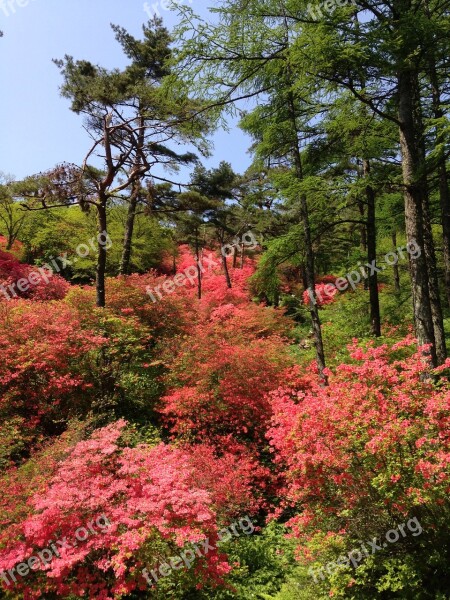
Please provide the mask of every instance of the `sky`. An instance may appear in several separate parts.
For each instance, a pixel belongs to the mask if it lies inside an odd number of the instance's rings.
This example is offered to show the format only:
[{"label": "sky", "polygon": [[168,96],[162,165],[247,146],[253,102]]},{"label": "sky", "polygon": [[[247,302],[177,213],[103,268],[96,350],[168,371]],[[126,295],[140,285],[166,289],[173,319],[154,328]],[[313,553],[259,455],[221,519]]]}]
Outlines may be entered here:
[{"label": "sky", "polygon": [[[140,37],[142,24],[148,20],[145,4],[151,15],[155,7],[170,30],[177,24],[178,14],[167,9],[164,0],[154,4],[155,0],[146,3],[140,0],[0,0],[0,29],[5,34],[0,40],[0,172],[12,175],[17,179],[46,170],[63,161],[80,164],[89,149],[89,138],[83,127],[83,118],[71,112],[68,100],[61,98],[59,90],[62,80],[58,68],[52,63],[52,59],[71,55],[76,59],[85,59],[108,68],[122,68],[126,61],[110,27],[111,23],[121,25],[136,37]],[[217,166],[221,160],[229,161],[236,172],[243,173],[252,160],[247,151],[252,141],[232,123],[230,133],[220,130],[213,135],[214,149],[211,159],[201,161],[209,168]],[[208,15],[203,0],[187,0],[202,17]]]}]

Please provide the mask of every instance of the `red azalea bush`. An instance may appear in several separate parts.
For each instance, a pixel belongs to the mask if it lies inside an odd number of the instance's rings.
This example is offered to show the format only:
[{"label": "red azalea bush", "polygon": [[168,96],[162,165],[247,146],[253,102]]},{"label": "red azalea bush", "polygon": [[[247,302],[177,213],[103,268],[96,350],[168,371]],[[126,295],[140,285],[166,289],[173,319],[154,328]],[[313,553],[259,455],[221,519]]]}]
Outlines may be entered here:
[{"label": "red azalea bush", "polygon": [[[335,288],[330,290],[330,282],[324,282],[315,284],[316,302],[319,307],[331,304],[335,301],[336,294],[340,292]],[[307,289],[303,293],[303,301],[304,305],[309,306],[311,302],[311,298]]]},{"label": "red azalea bush", "polygon": [[270,407],[265,395],[285,379],[286,371],[292,364],[286,338],[292,323],[279,311],[249,302],[248,281],[253,272],[253,266],[249,265],[245,268],[232,270],[233,288],[228,290],[223,274],[212,272],[204,275],[202,300],[192,306],[190,327],[183,334],[165,342],[162,356],[168,373],[164,380],[169,389],[162,400],[160,411],[173,435],[197,442],[206,442],[220,448],[224,438],[231,435],[237,441],[252,449],[254,457],[257,446],[265,446],[264,436],[270,417]]},{"label": "red azalea bush", "polygon": [[134,310],[133,314],[149,327],[156,337],[170,337],[181,332],[188,331],[192,323],[192,319],[195,319],[196,297],[183,286],[178,287],[173,295],[162,291],[160,299],[155,292],[155,303],[147,291],[154,290],[158,285],[162,286],[168,278],[164,276],[158,276],[153,272],[143,275],[134,275],[107,280],[108,308],[117,312]]},{"label": "red azalea bush", "polygon": [[[22,590],[26,599],[37,598],[52,592],[64,597],[70,594],[99,598],[118,598],[137,589],[146,590],[147,584],[142,575],[142,568],[156,566],[165,557],[159,553],[164,549],[167,556],[179,554],[184,545],[208,537],[212,544],[217,541],[218,524],[214,508],[220,508],[224,523],[227,519],[227,503],[230,492],[240,504],[239,508],[247,508],[242,498],[238,501],[237,492],[248,496],[245,481],[233,493],[231,486],[233,463],[226,459],[216,462],[215,471],[222,470],[225,480],[218,485],[203,468],[209,463],[213,472],[214,456],[208,448],[199,454],[161,444],[153,447],[142,444],[133,448],[125,446],[121,438],[126,422],[120,421],[95,432],[88,440],[78,442],[68,453],[67,457],[55,467],[53,475],[28,500],[29,512],[19,524],[4,523],[0,538],[0,570],[8,570],[49,546],[51,540],[67,540],[68,546],[59,548],[59,556],[54,555],[46,568],[41,564],[24,579],[19,577],[13,591]],[[196,582],[219,581],[231,569],[225,557],[215,548],[194,566]],[[106,517],[108,526],[74,545],[76,531],[102,516]],[[249,479],[241,467],[242,478]]]},{"label": "red azalea bush", "polygon": [[[232,268],[232,261],[228,258],[227,262],[232,285],[232,289],[228,288],[224,272],[220,251],[206,249],[201,252],[200,260],[201,268],[202,308],[207,311],[224,304],[247,304],[249,300],[249,278],[254,274],[255,266],[253,259],[247,259],[245,266],[241,268]],[[181,298],[187,296],[196,299],[198,292],[198,284],[196,259],[191,249],[186,244],[179,247],[179,255],[176,262],[176,274],[183,274],[187,272],[191,274],[191,280],[187,279],[182,285],[176,288],[172,296]],[[167,281],[171,281],[174,277],[173,272],[164,277],[154,275],[154,280],[148,284],[158,304],[167,300],[167,296],[172,295],[160,289],[161,297],[154,291],[157,286],[161,286]]]},{"label": "red azalea bush", "polygon": [[[10,253],[0,249],[0,284],[7,289],[8,286],[17,282],[18,280],[27,276],[27,265],[20,263],[18,259]],[[0,288],[0,297],[5,298],[5,294]],[[13,297],[12,293],[10,290],[6,289],[6,293]],[[14,290],[17,295],[19,290]]]},{"label": "red azalea bush", "polygon": [[16,539],[19,534],[20,524],[32,514],[32,508],[28,502],[29,498],[46,487],[58,468],[58,464],[66,457],[69,450],[84,437],[86,428],[91,426],[89,422],[83,423],[73,420],[69,425],[68,429],[62,435],[44,443],[34,454],[30,460],[20,466],[11,465],[0,474],[0,484],[2,491],[0,498],[0,527],[2,540],[6,540],[5,534],[6,530],[10,536],[10,540]]},{"label": "red azalea bush", "polygon": [[[38,301],[58,300],[64,298],[71,285],[61,277],[46,270],[42,272],[36,267],[21,263],[11,254],[0,250],[0,300],[13,300],[19,298],[27,298]],[[21,288],[26,291],[21,291],[17,284],[22,280]]]},{"label": "red azalea bush", "polygon": [[11,254],[15,257],[20,260],[24,252],[24,245],[19,240],[15,240],[10,250],[7,249],[8,241],[5,236],[0,235],[0,252],[3,251]]},{"label": "red azalea bush", "polygon": [[217,515],[217,519],[225,526],[229,524],[235,518],[257,513],[265,504],[262,495],[269,477],[268,469],[262,466],[254,459],[246,446],[235,441],[232,436],[223,436],[221,448],[206,444],[186,445],[182,447],[190,456],[190,462],[194,468],[192,479],[196,486],[209,492],[211,499],[211,507]]},{"label": "red azalea bush", "polygon": [[0,413],[3,419],[11,415],[23,418],[27,428],[32,429],[40,425],[45,426],[49,432],[55,427],[55,423],[67,420],[71,414],[75,414],[84,405],[86,392],[89,386],[86,377],[89,372],[86,360],[90,353],[101,347],[105,342],[104,338],[88,330],[82,330],[80,319],[75,310],[61,302],[34,303],[29,301],[21,301],[13,303],[0,303]]},{"label": "red azalea bush", "polygon": [[222,270],[219,268],[212,272],[205,275],[203,282],[203,293],[202,304],[203,308],[207,313],[211,310],[225,304],[244,305],[248,305],[250,297],[250,288],[249,279],[254,274],[255,268],[253,262],[247,261],[246,265],[241,269],[233,269],[229,266],[230,277],[232,284],[232,288],[228,288],[226,280]]},{"label": "red azalea bush", "polygon": [[[448,508],[450,449],[450,385],[444,376],[437,385],[423,375],[426,368],[422,352],[414,352],[414,339],[408,338],[390,347],[386,346],[361,348],[356,342],[349,348],[353,363],[339,365],[329,376],[329,387],[322,387],[318,381],[311,383],[309,389],[298,387],[282,387],[270,395],[273,414],[272,427],[268,435],[277,462],[286,472],[286,503],[298,507],[298,514],[289,521],[296,538],[304,542],[317,531],[339,532],[366,538],[374,534],[373,523],[389,528],[393,520],[404,521],[407,516],[417,515],[432,530],[449,517]],[[366,518],[368,512],[372,515],[369,524]]]},{"label": "red azalea bush", "polygon": [[184,353],[171,365],[170,382],[178,384],[163,398],[161,411],[170,426],[173,433],[195,439],[212,441],[217,436],[231,433],[241,439],[253,442],[263,439],[266,426],[270,418],[270,406],[266,398],[267,393],[282,382],[285,376],[283,370],[289,366],[289,359],[282,342],[271,339],[249,341],[245,346],[209,341],[209,347],[199,340],[189,339],[181,348],[187,352],[188,348],[193,352],[190,356]]}]

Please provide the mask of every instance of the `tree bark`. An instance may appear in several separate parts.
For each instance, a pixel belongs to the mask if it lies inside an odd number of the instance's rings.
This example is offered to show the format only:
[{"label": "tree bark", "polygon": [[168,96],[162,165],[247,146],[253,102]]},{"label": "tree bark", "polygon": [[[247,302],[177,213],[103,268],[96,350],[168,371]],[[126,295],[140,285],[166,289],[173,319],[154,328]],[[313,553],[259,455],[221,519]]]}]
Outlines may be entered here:
[{"label": "tree bark", "polygon": [[98,216],[98,254],[96,274],[96,303],[98,307],[104,308],[106,305],[105,278],[107,258],[107,250],[104,241],[107,231],[107,197],[102,195],[97,206]]},{"label": "tree bark", "polygon": [[[400,277],[400,273],[398,265],[398,260],[393,266],[394,288],[395,293],[398,294],[401,292]],[[397,248],[397,235],[395,231],[393,231],[392,234],[392,238],[393,248]]]},{"label": "tree bark", "polygon": [[235,245],[233,251],[233,268],[234,270],[237,266],[238,251],[238,247],[239,246]]},{"label": "tree bark", "polygon": [[[361,248],[365,253],[367,250],[367,231],[366,226],[365,224],[361,224],[360,229],[360,242]],[[358,204],[358,206],[361,219],[361,221],[364,221],[365,213],[365,206],[363,201],[359,199]]]},{"label": "tree bark", "polygon": [[200,253],[199,246],[199,240],[198,233],[196,233],[195,244],[196,267],[197,269],[197,296],[199,300],[202,298],[202,270]]},{"label": "tree bark", "polygon": [[[300,213],[303,230],[303,243],[305,251],[305,276],[308,294],[310,299],[309,303],[318,369],[323,382],[327,386],[329,377],[325,374],[326,364],[321,325],[315,289],[315,260],[312,239],[307,198],[304,193],[300,193],[299,197],[300,205]],[[287,79],[285,83],[289,88],[287,99],[288,101],[288,116],[291,124],[292,132],[292,147],[296,177],[301,181],[303,178],[303,167],[298,135],[297,117],[296,104],[294,94],[292,90],[292,78],[291,67],[288,62],[286,66]],[[289,28],[285,16],[286,43],[289,44]]]},{"label": "tree bark", "polygon": [[402,167],[405,207],[406,234],[408,243],[416,243],[422,252],[415,260],[410,259],[410,268],[415,330],[419,345],[431,344],[430,358],[432,365],[437,365],[436,343],[434,331],[429,292],[429,279],[426,256],[424,250],[424,221],[423,212],[424,196],[426,192],[425,171],[420,148],[420,142],[415,119],[417,91],[418,86],[417,75],[413,70],[403,67],[398,74],[398,110],[400,142],[402,158]]},{"label": "tree bark", "polygon": [[136,213],[140,189],[140,184],[137,180],[133,185],[133,190],[130,197],[126,223],[123,247],[119,273],[122,275],[130,275],[130,269],[132,249],[132,243]]},{"label": "tree bark", "polygon": [[[437,267],[431,220],[429,201],[429,190],[427,176],[425,171],[424,178],[424,190],[422,198],[423,204],[424,234],[424,248],[428,272],[428,280],[430,301],[436,349],[437,360],[438,364],[443,364],[447,357],[447,352],[445,338],[444,325],[437,272]],[[418,126],[419,140],[421,154],[422,164],[426,166],[426,149],[422,110],[420,99],[416,104],[416,122]]]},{"label": "tree bark", "polygon": [[[326,384],[328,379],[324,372],[326,367],[326,364],[321,325],[315,290],[315,275],[314,254],[308,208],[307,199],[305,194],[301,193],[299,198],[301,219],[303,227],[303,241],[305,252],[305,277],[310,300],[309,304],[315,345],[317,363],[320,375]],[[291,121],[295,140],[293,147],[294,162],[296,175],[299,180],[303,180],[303,168],[301,155],[297,137],[298,136],[294,98],[291,92],[289,95],[289,105]]]},{"label": "tree bark", "polygon": [[448,175],[447,172],[445,159],[440,159],[439,170],[439,189],[440,197],[441,221],[443,236],[443,253],[445,280],[446,297],[448,306],[450,307],[450,199]]},{"label": "tree bark", "polygon": [[[376,215],[375,192],[369,182],[366,186],[367,214],[367,253],[369,265],[376,265]],[[373,269],[369,273],[368,281],[370,304],[370,310],[371,332],[374,336],[381,337],[381,323],[377,272],[371,272]],[[370,162],[367,160],[363,160],[363,171],[366,178],[370,176]]]},{"label": "tree bark", "polygon": [[[140,179],[133,181],[132,190],[129,201],[129,206],[125,231],[123,249],[120,267],[120,275],[126,275],[130,274],[130,268],[132,249],[132,242],[136,215],[136,211],[139,199],[140,189]],[[137,171],[141,166],[141,161],[140,154],[143,149],[145,141],[145,120],[143,116],[139,116],[139,133],[137,138],[136,153],[136,160],[132,171]],[[142,111],[141,105],[138,111]]]},{"label": "tree bark", "polygon": [[439,290],[439,285],[437,273],[436,258],[429,211],[429,204],[428,195],[424,194],[424,247],[429,277],[429,291],[434,333],[436,344],[436,352],[438,364],[443,364],[447,357],[447,353],[445,337],[443,316]]},{"label": "tree bark", "polygon": [[[440,148],[438,159],[439,190],[441,217],[441,221],[443,237],[443,255],[445,278],[445,284],[447,304],[450,308],[450,198],[449,181],[444,150],[445,137],[441,130],[441,126],[437,124],[436,147]],[[442,119],[444,115],[442,107],[440,88],[435,64],[432,58],[429,67],[429,72],[432,94],[433,111],[435,119]]]},{"label": "tree bark", "polygon": [[232,289],[232,284],[229,272],[227,260],[227,256],[222,253],[222,263],[225,275],[227,285],[228,289]]}]

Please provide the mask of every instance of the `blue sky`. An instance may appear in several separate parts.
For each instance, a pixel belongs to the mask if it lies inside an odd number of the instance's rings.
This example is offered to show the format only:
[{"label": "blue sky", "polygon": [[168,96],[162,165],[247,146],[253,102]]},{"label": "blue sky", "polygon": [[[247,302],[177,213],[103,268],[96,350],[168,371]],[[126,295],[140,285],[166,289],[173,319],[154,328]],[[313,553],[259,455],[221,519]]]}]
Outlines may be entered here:
[{"label": "blue sky", "polygon": [[[108,68],[121,67],[126,62],[110,28],[110,23],[119,24],[136,36],[140,36],[142,24],[148,19],[142,0],[0,0],[0,28],[5,34],[0,40],[0,170],[19,178],[45,170],[62,161],[80,163],[89,147],[89,139],[82,127],[82,118],[69,111],[69,102],[59,96],[61,77],[57,68],[52,62],[52,58],[62,58],[67,53],[77,59],[87,59]],[[205,164],[215,166],[222,160],[229,160],[236,172],[243,172],[251,162],[247,151],[251,140],[234,126],[231,132],[218,131],[214,136],[215,151]],[[161,4],[159,10],[169,30],[178,23],[176,13],[162,9]],[[191,0],[195,10],[206,15],[206,9],[200,7],[201,0]]]}]

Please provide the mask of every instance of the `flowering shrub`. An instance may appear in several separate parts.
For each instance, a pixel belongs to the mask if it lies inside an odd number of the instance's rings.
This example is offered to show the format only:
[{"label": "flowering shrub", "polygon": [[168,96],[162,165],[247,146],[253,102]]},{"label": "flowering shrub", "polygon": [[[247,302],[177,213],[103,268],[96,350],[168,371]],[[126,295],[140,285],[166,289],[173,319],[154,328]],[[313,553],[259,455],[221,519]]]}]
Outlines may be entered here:
[{"label": "flowering shrub", "polygon": [[[423,378],[425,368],[422,352],[413,352],[414,340],[407,338],[391,347],[384,345],[377,347],[370,344],[364,349],[354,342],[349,349],[352,362],[338,366],[333,372],[329,371],[329,387],[323,387],[311,380],[309,387],[281,387],[270,395],[273,413],[272,427],[268,435],[276,461],[286,474],[285,505],[299,508],[289,522],[293,534],[300,542],[299,557],[310,560],[314,537],[319,534],[346,539],[351,550],[351,539],[372,539],[375,528],[387,530],[394,524],[416,514],[431,537],[441,528],[450,515],[448,509],[450,450],[450,385],[444,376],[437,387],[430,378]],[[440,542],[436,538],[433,543],[438,546]]]},{"label": "flowering shrub", "polygon": [[78,316],[74,310],[60,302],[44,303],[35,303],[28,301],[21,301],[17,303],[0,303],[0,413],[3,419],[10,415],[22,417],[26,428],[32,429],[38,426],[44,426],[48,433],[57,430],[56,422],[62,423],[83,406],[88,385],[86,377],[88,369],[82,369],[88,354],[105,343],[105,339],[87,330],[82,330]]},{"label": "flowering shrub", "polygon": [[[339,293],[336,287],[330,293],[329,282],[324,282],[322,283],[316,283],[315,287],[316,299],[317,304],[319,307],[331,304],[335,301],[335,296]],[[304,305],[309,306],[311,299],[308,290],[303,291],[303,301]]]},{"label": "flowering shrub", "polygon": [[[329,385],[325,388],[303,348],[291,344],[293,324],[283,311],[252,302],[249,281],[255,269],[249,258],[243,269],[229,269],[233,287],[228,289],[218,255],[215,267],[203,273],[201,301],[195,284],[177,286],[154,302],[146,291],[163,285],[170,275],[168,259],[160,272],[107,279],[107,309],[96,308],[93,287],[68,286],[55,278],[33,290],[33,297],[0,303],[0,442],[0,486],[5,490],[0,500],[0,571],[9,570],[58,540],[74,541],[76,531],[104,514],[111,526],[75,545],[64,546],[58,555],[9,587],[1,577],[6,597],[32,599],[45,597],[118,599],[122,597],[210,597],[208,590],[218,584],[231,594],[228,583],[240,580],[241,597],[267,593],[262,580],[279,578],[264,572],[276,545],[280,566],[297,546],[298,565],[291,573],[303,573],[302,597],[353,597],[357,600],[385,593],[394,597],[421,597],[408,592],[446,572],[450,444],[450,386],[446,376],[450,361],[438,373],[426,376],[422,353],[415,352],[411,336],[392,345],[350,344],[347,355],[340,345],[347,322],[363,331],[367,299],[355,292],[328,309],[323,338],[343,363],[328,371]],[[311,564],[327,564],[336,552],[340,554],[414,516],[420,520],[424,533],[367,559],[365,570],[336,569],[329,581],[313,582],[307,572]],[[292,538],[280,540],[283,525],[272,523],[265,530],[268,539],[230,541],[228,558],[215,547],[219,530],[244,515],[261,516],[283,517]],[[190,569],[172,573],[150,590],[141,569],[153,569],[179,553],[182,545],[208,538],[213,548]],[[8,282],[25,277],[31,267],[21,264],[10,254],[0,252],[0,271]],[[182,247],[176,264],[179,271],[195,264],[191,251]],[[324,276],[315,285],[325,304],[334,300],[323,290],[333,276]],[[276,596],[280,583],[271,581],[270,597],[291,598],[290,592]],[[403,332],[390,330],[390,338],[399,340]],[[255,588],[245,587],[253,576]]]},{"label": "flowering shrub", "polygon": [[[70,287],[70,284],[58,275],[46,272],[45,276],[40,273],[37,267],[33,267],[19,262],[11,253],[3,252],[0,248],[0,286],[3,286],[4,291],[0,289],[0,300],[8,300],[6,293],[10,299],[21,298],[27,298],[38,301],[43,301],[63,299]],[[27,291],[21,291],[16,284],[21,280],[26,280],[24,285],[20,286]],[[33,274],[30,279],[30,274]]]},{"label": "flowering shrub", "polygon": [[168,380],[172,390],[162,399],[161,411],[174,434],[192,439],[213,441],[216,437],[231,434],[250,443],[263,440],[266,427],[270,418],[270,406],[265,395],[284,380],[284,368],[289,366],[290,362],[282,341],[274,336],[266,339],[244,340],[241,344],[214,337],[214,325],[210,328],[205,324],[195,332],[199,335],[179,340],[179,355],[171,362]]},{"label": "flowering shrub", "polygon": [[[78,442],[63,461],[56,466],[54,474],[42,488],[32,494],[28,501],[31,511],[19,524],[4,528],[0,540],[0,570],[8,570],[48,545],[48,540],[68,539],[70,546],[59,548],[59,556],[54,556],[46,568],[42,565],[15,585],[24,591],[24,598],[39,598],[43,593],[55,592],[63,598],[70,594],[99,598],[117,598],[136,589],[147,589],[141,573],[143,567],[159,563],[158,538],[170,554],[189,542],[196,542],[208,536],[211,543],[217,541],[217,524],[213,505],[225,506],[224,485],[210,484],[212,493],[197,486],[197,482],[209,476],[195,471],[213,458],[210,452],[195,460],[189,452],[162,444],[152,447],[142,444],[135,447],[124,447],[120,439],[126,422],[120,421],[95,432],[88,440]],[[225,557],[214,548],[196,566],[196,581],[219,581],[230,569]],[[70,544],[79,528],[104,514],[111,524],[108,529],[77,544]],[[227,467],[223,460],[217,463],[216,469]]]},{"label": "flowering shrub", "polygon": [[8,252],[18,259],[20,260],[24,252],[24,246],[19,240],[15,240],[10,250],[7,250],[6,247],[8,242],[5,236],[0,235],[0,251]]}]

